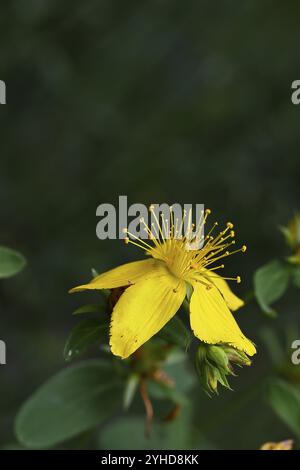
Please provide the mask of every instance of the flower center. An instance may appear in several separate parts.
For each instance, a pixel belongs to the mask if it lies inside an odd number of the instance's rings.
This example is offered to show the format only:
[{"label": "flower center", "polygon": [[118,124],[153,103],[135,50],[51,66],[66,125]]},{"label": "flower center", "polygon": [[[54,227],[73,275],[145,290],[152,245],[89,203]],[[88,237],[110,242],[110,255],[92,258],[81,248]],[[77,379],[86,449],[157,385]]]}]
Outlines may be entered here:
[{"label": "flower center", "polygon": [[[125,228],[124,231],[127,235],[124,242],[134,244],[146,251],[146,253],[154,258],[165,262],[168,268],[176,277],[187,281],[191,279],[195,279],[204,284],[209,288],[211,287],[210,279],[217,277],[214,271],[224,268],[224,264],[219,264],[215,267],[216,262],[235,253],[247,251],[245,245],[238,249],[230,252],[228,248],[235,244],[233,227],[232,223],[228,222],[225,229],[221,231],[217,236],[211,235],[219,223],[215,222],[212,227],[206,235],[204,235],[204,228],[208,215],[212,212],[208,209],[203,211],[196,227],[191,221],[191,214],[184,213],[181,221],[174,219],[174,215],[170,206],[170,219],[167,219],[161,213],[161,223],[154,211],[154,206],[152,205],[149,210],[153,214],[155,222],[149,227],[142,218],[140,221],[148,235],[147,241],[141,239],[130,233]],[[239,276],[233,277],[221,277],[226,280],[234,280],[238,282],[242,281]],[[184,236],[182,236],[182,226],[187,223],[187,229]],[[170,224],[166,221],[170,220]]]},{"label": "flower center", "polygon": [[192,269],[191,264],[192,257],[192,252],[187,250],[181,240],[171,239],[164,242],[161,246],[155,247],[148,253],[154,258],[159,259],[165,262],[169,270],[177,277],[184,280],[188,272]]}]

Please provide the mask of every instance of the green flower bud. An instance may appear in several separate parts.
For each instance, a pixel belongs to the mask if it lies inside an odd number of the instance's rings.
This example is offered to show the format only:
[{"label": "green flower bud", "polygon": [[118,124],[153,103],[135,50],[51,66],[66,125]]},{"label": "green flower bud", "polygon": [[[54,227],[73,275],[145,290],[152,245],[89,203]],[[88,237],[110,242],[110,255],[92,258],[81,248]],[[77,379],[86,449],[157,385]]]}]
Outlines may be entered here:
[{"label": "green flower bud", "polygon": [[198,349],[197,353],[200,360],[205,360],[207,353],[207,345],[204,343],[200,343],[199,347],[198,345]]},{"label": "green flower bud", "polygon": [[228,389],[232,390],[231,387],[230,387],[226,376],[227,374],[223,371],[219,369],[215,369],[215,374],[218,381],[221,385]]},{"label": "green flower bud", "polygon": [[289,223],[287,227],[279,227],[284,236],[286,242],[289,247],[293,250],[293,254],[287,258],[290,263],[296,264],[300,264],[300,213],[297,213],[294,217]]},{"label": "green flower bud", "polygon": [[200,343],[196,355],[196,369],[203,389],[209,396],[212,394],[218,394],[218,384],[222,385],[222,386],[231,390],[227,377],[230,375],[235,375],[233,371],[232,364],[236,364],[241,367],[244,365],[251,366],[251,361],[245,353],[225,344],[217,345],[209,345],[204,343]]},{"label": "green flower bud", "polygon": [[228,346],[224,346],[223,349],[228,358],[229,362],[236,364],[242,367],[243,366],[249,366],[251,365],[251,361],[248,356],[244,352],[237,350],[232,347]]},{"label": "green flower bud", "polygon": [[217,368],[221,368],[225,370],[226,372],[230,373],[230,369],[228,367],[229,360],[224,350],[219,346],[218,346],[213,345],[208,347],[207,353],[207,357],[209,361],[213,362],[216,366]]},{"label": "green flower bud", "polygon": [[208,390],[212,393],[217,393],[217,388],[218,382],[217,377],[215,373],[214,368],[209,367],[211,366],[206,366],[205,369],[205,383],[207,387]]}]

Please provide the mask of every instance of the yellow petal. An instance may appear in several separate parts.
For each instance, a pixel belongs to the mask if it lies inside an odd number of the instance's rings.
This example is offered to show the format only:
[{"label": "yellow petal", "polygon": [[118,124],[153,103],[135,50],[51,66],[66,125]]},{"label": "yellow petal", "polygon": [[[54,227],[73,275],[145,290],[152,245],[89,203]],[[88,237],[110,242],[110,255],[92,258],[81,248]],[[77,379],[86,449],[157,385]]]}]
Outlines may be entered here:
[{"label": "yellow petal", "polygon": [[190,306],[190,317],[191,327],[196,337],[205,342],[210,344],[225,343],[245,352],[251,356],[257,352],[253,343],[244,336],[217,288],[213,286],[211,289],[207,289],[206,286],[194,280],[192,283],[194,291],[191,297]]},{"label": "yellow petal", "polygon": [[172,318],[180,307],[184,299],[186,291],[184,282],[174,277],[165,269],[164,275],[141,280],[137,284],[126,289],[117,303],[113,311],[110,333],[110,344],[112,353],[123,358],[128,357],[143,344],[164,327],[167,322]]},{"label": "yellow petal", "polygon": [[72,293],[84,290],[109,289],[135,284],[139,279],[144,278],[152,274],[153,270],[161,268],[161,263],[151,258],[146,260],[138,261],[125,264],[101,274],[93,279],[90,283],[73,288],[68,292]]},{"label": "yellow petal", "polygon": [[[213,272],[212,276],[214,277],[208,277],[209,281],[214,283],[215,285],[221,293],[225,300],[230,310],[234,311],[244,306],[244,301],[239,298],[233,293],[228,284],[224,279],[215,273]],[[209,276],[209,272],[205,271]]]}]

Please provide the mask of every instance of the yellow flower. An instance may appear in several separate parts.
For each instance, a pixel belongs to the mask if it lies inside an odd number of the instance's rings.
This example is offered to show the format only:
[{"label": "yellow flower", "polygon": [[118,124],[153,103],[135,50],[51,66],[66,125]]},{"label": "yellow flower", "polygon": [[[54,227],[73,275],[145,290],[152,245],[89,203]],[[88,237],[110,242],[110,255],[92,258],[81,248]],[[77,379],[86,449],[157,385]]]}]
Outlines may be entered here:
[{"label": "yellow flower", "polygon": [[[154,206],[150,206],[150,210],[157,224],[151,224],[151,228],[141,219],[148,234],[148,240],[140,239],[126,231],[125,243],[133,243],[143,249],[151,258],[122,265],[98,276],[88,284],[76,287],[69,292],[99,289],[111,289],[123,286],[128,286],[113,309],[110,330],[110,344],[112,353],[123,358],[127,358],[167,324],[180,308],[187,294],[187,286],[192,286],[192,293],[190,297],[190,319],[191,327],[196,337],[209,344],[225,343],[251,356],[257,352],[252,342],[243,335],[231,312],[241,307],[243,303],[231,290],[226,281],[230,279],[240,282],[240,277],[226,278],[214,273],[218,269],[222,269],[225,265],[212,266],[217,261],[234,253],[247,250],[245,246],[230,253],[227,248],[234,243],[233,225],[229,223],[215,238],[211,234],[218,224],[214,224],[212,228],[206,236],[201,234],[210,210],[201,213],[200,220],[194,233],[202,235],[197,239],[188,237],[195,227],[189,220],[189,228],[184,237],[180,237],[183,225],[188,218],[185,212],[180,224],[170,207],[171,224],[167,224],[163,215],[160,223],[154,211]],[[189,244],[197,242],[200,249],[191,250]]]}]

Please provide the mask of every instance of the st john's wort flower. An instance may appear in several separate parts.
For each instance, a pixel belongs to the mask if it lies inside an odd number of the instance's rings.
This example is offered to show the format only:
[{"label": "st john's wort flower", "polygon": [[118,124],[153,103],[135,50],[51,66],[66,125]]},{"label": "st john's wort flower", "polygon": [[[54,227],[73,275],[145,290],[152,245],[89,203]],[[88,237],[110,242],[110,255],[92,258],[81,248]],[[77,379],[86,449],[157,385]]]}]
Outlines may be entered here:
[{"label": "st john's wort flower", "polygon": [[[247,251],[245,246],[230,252],[229,247],[235,243],[232,223],[228,222],[225,228],[215,236],[212,235],[218,224],[214,224],[207,235],[203,235],[203,228],[211,211],[203,211],[196,227],[191,223],[190,216],[185,211],[181,221],[175,217],[171,206],[168,220],[162,213],[160,221],[152,205],[149,209],[155,220],[149,227],[142,218],[141,222],[148,234],[148,240],[141,239],[125,230],[126,235],[125,242],[137,245],[147,253],[148,259],[125,264],[102,274],[93,279],[90,283],[73,288],[70,292],[76,292],[85,290],[126,288],[114,307],[112,314],[110,330],[110,344],[112,353],[125,359],[163,328],[179,309],[187,295],[187,289],[192,292],[189,299],[190,323],[195,336],[205,343],[214,344],[224,343],[251,356],[255,354],[256,350],[252,342],[244,336],[231,312],[241,307],[244,303],[231,290],[226,281],[233,280],[240,283],[240,277],[223,277],[216,274],[216,270],[224,268],[223,264],[216,263],[234,253]],[[184,237],[180,235],[184,224],[189,225]],[[191,245],[201,247],[197,249],[190,249]]]}]

